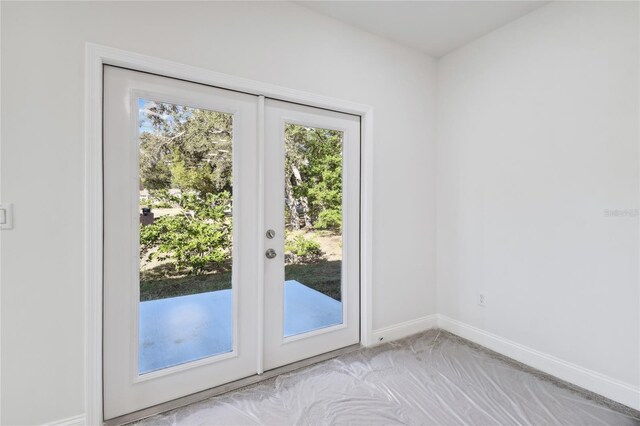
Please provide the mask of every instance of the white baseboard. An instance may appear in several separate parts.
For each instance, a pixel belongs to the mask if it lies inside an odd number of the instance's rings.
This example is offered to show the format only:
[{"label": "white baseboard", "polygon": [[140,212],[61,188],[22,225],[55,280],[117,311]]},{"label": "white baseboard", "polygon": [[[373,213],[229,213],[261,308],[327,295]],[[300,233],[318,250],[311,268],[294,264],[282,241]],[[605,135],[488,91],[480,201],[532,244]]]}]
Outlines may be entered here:
[{"label": "white baseboard", "polygon": [[640,411],[640,387],[629,384],[536,350],[440,314],[437,314],[437,321],[438,327],[532,367],[563,380]]},{"label": "white baseboard", "polygon": [[79,415],[60,420],[49,423],[47,423],[47,426],[86,426],[86,421],[84,413]]},{"label": "white baseboard", "polygon": [[437,314],[433,314],[427,316],[404,322],[373,331],[373,340],[370,346],[375,346],[375,345],[398,339],[437,327]]},{"label": "white baseboard", "polygon": [[[640,388],[536,350],[462,322],[453,319],[440,314],[434,314],[380,329],[374,330],[372,346],[395,340],[430,329],[438,327],[518,361],[568,382],[640,411]],[[50,423],[46,426],[86,426],[85,414],[75,416]]]}]

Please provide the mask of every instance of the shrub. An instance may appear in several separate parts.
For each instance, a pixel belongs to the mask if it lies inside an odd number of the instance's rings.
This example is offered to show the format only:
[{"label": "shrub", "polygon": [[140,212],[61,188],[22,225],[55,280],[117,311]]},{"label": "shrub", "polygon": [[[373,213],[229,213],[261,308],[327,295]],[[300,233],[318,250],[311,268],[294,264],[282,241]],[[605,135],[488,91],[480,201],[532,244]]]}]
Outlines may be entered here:
[{"label": "shrub", "polygon": [[301,235],[298,235],[292,238],[287,238],[285,245],[285,250],[290,253],[293,263],[298,263],[316,261],[321,259],[324,257],[324,253],[321,248],[320,244],[316,241],[311,239],[308,239]]},{"label": "shrub", "polygon": [[327,229],[340,230],[342,223],[342,215],[340,209],[327,209],[320,212],[318,216],[317,220],[314,225],[314,228],[319,229]]},{"label": "shrub", "polygon": [[182,214],[162,216],[156,219],[153,224],[141,226],[140,233],[141,259],[172,260],[178,271],[184,271],[190,274],[201,274],[210,266],[220,268],[231,259],[232,228],[231,219],[227,214],[231,207],[231,196],[227,191],[216,194],[207,194],[205,198],[195,194],[189,194],[178,197],[167,195],[165,201],[178,206],[183,210]]}]

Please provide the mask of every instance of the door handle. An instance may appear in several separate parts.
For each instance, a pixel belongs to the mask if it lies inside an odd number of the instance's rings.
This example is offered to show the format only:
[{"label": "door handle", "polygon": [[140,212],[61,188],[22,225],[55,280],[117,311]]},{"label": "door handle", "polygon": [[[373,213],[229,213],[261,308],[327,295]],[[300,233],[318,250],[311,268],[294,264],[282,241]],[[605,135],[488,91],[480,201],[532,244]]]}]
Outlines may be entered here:
[{"label": "door handle", "polygon": [[276,257],[276,255],[277,255],[275,250],[271,248],[270,248],[266,250],[265,255],[268,259],[272,259]]}]

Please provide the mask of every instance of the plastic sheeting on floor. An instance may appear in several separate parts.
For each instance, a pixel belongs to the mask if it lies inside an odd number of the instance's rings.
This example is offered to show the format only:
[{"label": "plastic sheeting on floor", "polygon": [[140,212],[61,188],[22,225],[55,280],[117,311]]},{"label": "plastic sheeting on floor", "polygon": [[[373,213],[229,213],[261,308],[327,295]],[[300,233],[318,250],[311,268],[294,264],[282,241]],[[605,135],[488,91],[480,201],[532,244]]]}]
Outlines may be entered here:
[{"label": "plastic sheeting on floor", "polygon": [[557,384],[543,376],[535,374],[445,332],[433,330],[419,335],[371,349],[365,349],[266,381],[248,388],[204,401],[144,420],[139,424],[148,425],[331,425],[335,424],[374,425],[404,424],[411,425],[639,425],[640,421],[610,408],[596,399]]}]

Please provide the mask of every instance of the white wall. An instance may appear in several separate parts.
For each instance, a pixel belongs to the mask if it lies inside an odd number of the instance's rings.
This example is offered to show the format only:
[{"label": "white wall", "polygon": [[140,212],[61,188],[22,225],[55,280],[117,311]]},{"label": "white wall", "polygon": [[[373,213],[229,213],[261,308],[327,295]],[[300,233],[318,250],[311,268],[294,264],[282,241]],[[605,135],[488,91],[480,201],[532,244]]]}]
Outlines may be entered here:
[{"label": "white wall", "polygon": [[[440,59],[438,64],[437,287],[438,313],[597,373],[636,389],[640,385],[638,255],[638,210],[629,212],[636,217],[606,217],[606,210],[638,209],[639,65],[638,2],[556,2],[544,7]],[[488,306],[478,307],[478,294],[485,293]]]},{"label": "white wall", "polygon": [[[0,176],[2,200],[15,202],[15,230],[1,232],[1,424],[39,424],[83,413],[82,268],[83,216],[83,53],[86,40],[262,81],[370,105],[375,107],[374,330],[436,313],[435,181],[435,65],[433,59],[287,3],[61,3],[1,2],[2,119]],[[606,217],[605,210],[638,209],[638,5],[634,3],[584,3],[552,3],[441,59],[438,66],[438,214],[437,311],[443,315],[637,387],[639,383],[638,217]],[[487,294],[487,308],[476,306],[479,292]]]},{"label": "white wall", "polygon": [[[83,264],[83,60],[85,41],[98,43],[301,90],[372,105],[375,111],[374,244],[374,330],[435,313],[435,140],[434,135],[435,61],[421,54],[344,25],[296,5],[276,3],[102,3],[2,2],[2,99],[2,142],[1,185],[2,200],[15,203],[15,229],[1,232],[2,424],[39,424],[83,413]],[[421,193],[414,192],[418,181]]]}]

